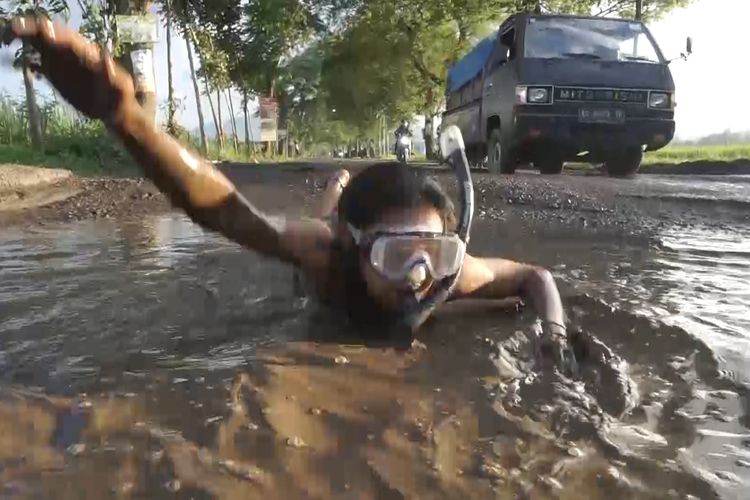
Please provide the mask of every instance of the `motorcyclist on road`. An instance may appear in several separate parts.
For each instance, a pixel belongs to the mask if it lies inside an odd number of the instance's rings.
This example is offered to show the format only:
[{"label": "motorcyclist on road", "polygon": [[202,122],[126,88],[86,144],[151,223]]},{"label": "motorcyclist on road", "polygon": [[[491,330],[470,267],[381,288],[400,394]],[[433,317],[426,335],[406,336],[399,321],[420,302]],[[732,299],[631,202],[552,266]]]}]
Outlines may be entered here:
[{"label": "motorcyclist on road", "polygon": [[409,127],[409,122],[405,119],[401,121],[399,126],[394,133],[397,141],[401,136],[406,135],[410,138],[412,137],[412,133]]},{"label": "motorcyclist on road", "polygon": [[409,122],[404,118],[394,133],[396,139],[394,145],[394,152],[398,155],[398,151],[399,143],[400,139],[405,136],[409,138],[409,144],[411,144],[412,133],[409,127]]}]

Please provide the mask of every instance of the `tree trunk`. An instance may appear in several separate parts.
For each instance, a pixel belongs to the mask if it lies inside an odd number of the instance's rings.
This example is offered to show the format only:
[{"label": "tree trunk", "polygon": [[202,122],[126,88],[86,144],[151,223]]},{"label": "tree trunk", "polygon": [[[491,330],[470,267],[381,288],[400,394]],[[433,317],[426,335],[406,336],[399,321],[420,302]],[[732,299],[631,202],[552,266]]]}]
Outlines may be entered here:
[{"label": "tree trunk", "polygon": [[221,92],[218,88],[216,91],[217,105],[217,112],[219,132],[219,142],[221,150],[223,151],[225,146],[225,133],[222,114]]},{"label": "tree trunk", "polygon": [[22,57],[22,63],[23,77],[25,89],[28,120],[29,129],[29,133],[33,150],[40,152],[43,150],[43,141],[41,115],[37,104],[33,81],[34,76],[28,62],[28,54],[31,50],[30,44],[24,40],[24,45]]},{"label": "tree trunk", "polygon": [[234,108],[233,105],[231,93],[231,88],[228,87],[226,97],[228,102],[228,106],[231,114],[231,123],[233,135],[233,144],[235,153],[239,153],[239,143],[237,126]]},{"label": "tree trunk", "polygon": [[[270,77],[269,92],[268,94],[271,99],[275,97],[276,76],[275,74]],[[270,141],[266,143],[266,151],[270,154],[272,158],[276,156],[276,145],[278,145],[278,135],[276,144]],[[278,131],[278,119],[277,121],[277,133]],[[277,112],[278,114],[278,107]]]},{"label": "tree trunk", "polygon": [[289,143],[290,139],[289,126],[289,96],[285,93],[279,97],[278,117],[277,128],[280,130],[284,130],[286,135],[283,140],[279,140],[280,149],[282,153],[289,151]]},{"label": "tree trunk", "polygon": [[172,47],[171,38],[172,26],[171,1],[169,0],[165,0],[166,14],[166,42],[167,54],[168,76],[168,96],[167,119],[167,131],[174,136],[176,133],[176,125],[175,121],[176,107],[174,96],[173,74],[172,55]]},{"label": "tree trunk", "polygon": [[247,91],[243,91],[243,114],[244,118],[245,136],[246,154],[249,158],[250,154],[251,145],[250,138],[250,128],[249,121],[248,102],[249,98],[248,97]]},{"label": "tree trunk", "polygon": [[206,136],[204,115],[202,109],[200,91],[198,81],[195,70],[193,54],[189,36],[185,36],[185,39],[188,56],[190,71],[194,89],[199,123],[202,153],[208,155],[208,141]]},{"label": "tree trunk", "polygon": [[433,128],[434,126],[434,116],[430,114],[432,112],[428,111],[425,114],[425,127],[423,133],[424,143],[425,141],[426,158],[429,160],[433,160],[437,159],[436,156],[434,136]]},{"label": "tree trunk", "polygon": [[642,20],[643,18],[643,0],[635,0],[635,19],[638,20]]},{"label": "tree trunk", "polygon": [[381,118],[379,127],[380,133],[380,139],[381,149],[380,154],[382,158],[387,154],[386,137],[386,119],[384,114]]},{"label": "tree trunk", "polygon": [[391,144],[391,132],[388,128],[388,122],[386,122],[385,125],[385,149],[390,155],[393,151],[393,147]]},{"label": "tree trunk", "polygon": [[205,93],[207,97],[212,115],[213,120],[215,127],[217,141],[219,141],[220,134],[219,133],[219,127],[213,100],[212,100],[207,78],[204,74],[204,81]]}]

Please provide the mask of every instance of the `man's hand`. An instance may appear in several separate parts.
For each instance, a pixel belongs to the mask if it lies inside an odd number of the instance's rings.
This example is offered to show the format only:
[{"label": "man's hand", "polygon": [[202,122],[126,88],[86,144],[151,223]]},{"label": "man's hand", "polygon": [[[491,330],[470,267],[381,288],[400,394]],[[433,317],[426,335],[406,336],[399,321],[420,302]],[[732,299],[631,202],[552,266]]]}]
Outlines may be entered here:
[{"label": "man's hand", "polygon": [[124,107],[135,102],[134,86],[132,80],[126,71],[119,67],[105,51],[88,41],[82,36],[70,29],[41,17],[16,17],[2,29],[2,44],[10,44],[13,40],[21,39],[30,43],[41,54],[41,66],[33,69],[41,72],[68,102],[88,117],[102,120],[109,125],[116,123],[121,117]]},{"label": "man's hand", "polygon": [[534,326],[535,344],[535,355],[537,362],[543,365],[551,364],[567,376],[572,376],[577,374],[578,368],[576,357],[570,344],[565,326],[555,322],[543,321],[539,320]]},{"label": "man's hand", "polygon": [[324,187],[324,191],[319,204],[313,216],[320,218],[325,218],[329,217],[336,211],[339,200],[343,191],[348,184],[351,178],[350,174],[346,169],[342,169],[329,178]]},{"label": "man's hand", "polygon": [[220,232],[233,241],[264,255],[292,263],[325,276],[332,236],[330,229],[321,221],[273,219],[267,216],[241,195],[230,180],[203,158],[188,150],[171,137],[153,126],[137,103],[132,79],[106,52],[70,29],[43,17],[18,17],[1,28],[0,41],[7,45],[18,38],[30,44],[41,54],[41,65],[36,69],[44,75],[66,100],[88,117],[103,120],[160,190],[168,195],[173,204],[182,209],[196,222],[208,229]]}]

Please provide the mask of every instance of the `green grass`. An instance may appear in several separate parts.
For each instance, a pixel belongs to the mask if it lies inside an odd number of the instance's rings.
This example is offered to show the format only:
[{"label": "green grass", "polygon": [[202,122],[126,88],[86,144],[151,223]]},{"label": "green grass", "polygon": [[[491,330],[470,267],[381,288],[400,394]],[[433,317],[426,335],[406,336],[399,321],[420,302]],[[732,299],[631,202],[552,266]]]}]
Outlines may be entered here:
[{"label": "green grass", "polygon": [[698,161],[727,162],[743,159],[750,160],[750,144],[724,145],[701,145],[679,144],[669,146],[659,151],[647,153],[645,157],[644,164],[652,164],[659,163],[674,164]]},{"label": "green grass", "polygon": [[0,164],[18,164],[69,169],[78,175],[87,176],[99,175],[118,176],[132,175],[137,172],[136,166],[115,139],[111,137],[101,123],[83,119],[54,100],[39,103],[43,125],[44,145],[43,152],[33,151],[29,139],[26,106],[23,100],[0,96]]},{"label": "green grass", "polygon": [[[245,163],[249,163],[257,160],[258,162],[269,163],[281,161],[285,161],[285,157],[282,155],[271,156],[262,152],[259,145],[248,153],[244,143],[239,143],[239,149],[236,153],[231,140],[227,140],[223,149],[224,150],[220,150],[218,141],[211,141],[209,144],[209,150],[208,159],[212,160]],[[192,139],[186,142],[183,138],[182,143],[188,143],[194,150],[199,151],[198,145],[196,141]]]},{"label": "green grass", "polygon": [[[0,164],[13,164],[51,168],[61,168],[70,170],[78,176],[108,176],[119,177],[137,175],[138,170],[135,164],[128,158],[124,152],[116,152],[119,156],[102,154],[80,153],[68,148],[52,151],[48,149],[43,153],[33,152],[30,147],[25,145],[15,146],[8,146],[2,145],[0,149]],[[114,153],[114,143],[111,148],[106,148]]]}]

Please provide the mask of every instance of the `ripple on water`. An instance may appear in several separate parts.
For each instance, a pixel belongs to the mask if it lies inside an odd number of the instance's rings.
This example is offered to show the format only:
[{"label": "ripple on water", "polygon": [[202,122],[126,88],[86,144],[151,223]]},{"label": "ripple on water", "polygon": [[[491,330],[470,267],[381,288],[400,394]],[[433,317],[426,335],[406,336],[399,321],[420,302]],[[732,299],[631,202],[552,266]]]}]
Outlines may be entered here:
[{"label": "ripple on water", "polygon": [[675,312],[669,320],[703,339],[720,356],[733,364],[725,368],[739,375],[737,382],[750,383],[750,372],[747,367],[747,354],[750,350],[750,233],[746,229],[729,232],[706,228],[693,228],[688,231],[674,230],[665,231],[661,236],[664,249],[660,261],[668,261],[673,265],[654,271],[655,276],[672,286],[664,291],[663,300]]}]

